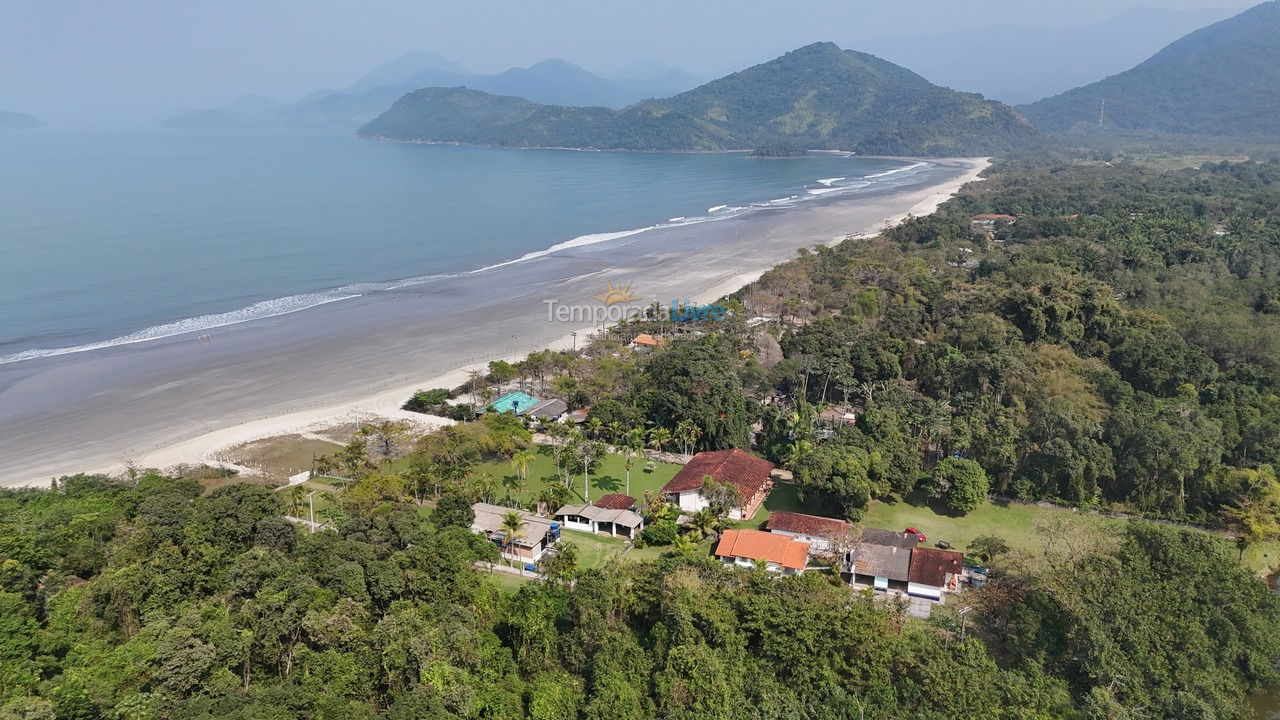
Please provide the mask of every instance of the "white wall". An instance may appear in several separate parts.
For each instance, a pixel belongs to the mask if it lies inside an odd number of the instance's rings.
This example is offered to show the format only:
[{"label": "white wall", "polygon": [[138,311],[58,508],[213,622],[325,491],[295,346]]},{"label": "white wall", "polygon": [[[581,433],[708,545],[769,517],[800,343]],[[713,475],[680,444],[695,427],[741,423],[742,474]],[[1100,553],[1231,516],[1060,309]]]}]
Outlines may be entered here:
[{"label": "white wall", "polygon": [[682,511],[692,512],[696,512],[709,506],[708,501],[701,495],[699,489],[680,491],[678,505]]},{"label": "white wall", "polygon": [[811,544],[811,550],[820,551],[830,550],[830,542],[829,538],[818,536],[813,536],[801,533],[779,530],[771,530],[772,533],[791,537],[799,541],[806,542]]},{"label": "white wall", "polygon": [[940,587],[908,582],[908,594],[913,595],[917,595],[931,598],[936,600],[941,598],[942,590]]}]

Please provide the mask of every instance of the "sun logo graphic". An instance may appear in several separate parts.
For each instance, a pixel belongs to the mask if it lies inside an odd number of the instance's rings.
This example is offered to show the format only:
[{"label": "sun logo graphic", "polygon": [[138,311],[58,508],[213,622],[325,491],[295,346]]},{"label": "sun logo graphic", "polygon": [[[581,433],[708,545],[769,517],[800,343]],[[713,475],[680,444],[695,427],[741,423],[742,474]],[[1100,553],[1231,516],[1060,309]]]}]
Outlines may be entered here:
[{"label": "sun logo graphic", "polygon": [[605,290],[600,294],[591,296],[593,299],[598,300],[607,306],[611,306],[620,303],[626,303],[641,299],[637,296],[632,294],[632,285],[629,283],[622,287],[615,287],[611,281]]}]

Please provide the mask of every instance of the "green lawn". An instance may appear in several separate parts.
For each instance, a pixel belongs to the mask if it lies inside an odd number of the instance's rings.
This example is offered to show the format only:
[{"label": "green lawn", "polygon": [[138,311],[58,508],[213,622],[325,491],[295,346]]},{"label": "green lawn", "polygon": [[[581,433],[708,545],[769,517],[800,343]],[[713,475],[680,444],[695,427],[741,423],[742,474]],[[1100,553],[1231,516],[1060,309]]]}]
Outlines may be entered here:
[{"label": "green lawn", "polygon": [[[590,499],[594,500],[607,493],[624,493],[641,500],[646,490],[654,494],[674,476],[682,466],[671,463],[656,463],[653,473],[644,471],[645,461],[637,460],[631,469],[629,493],[622,455],[610,454],[604,457],[590,476]],[[522,490],[519,485],[517,476],[509,461],[493,461],[479,464],[472,470],[473,474],[488,473],[499,485],[499,502],[509,497],[523,504],[534,502],[542,489],[549,484],[564,484],[563,475],[558,473],[550,447],[538,446],[538,457],[528,469],[528,480]],[[575,498],[581,501],[583,490],[583,475],[579,473],[572,476],[571,488]]]},{"label": "green lawn", "polygon": [[778,482],[774,487],[759,510],[749,520],[728,523],[732,527],[741,528],[764,529],[764,524],[772,512],[783,511],[796,512],[829,517],[832,513],[811,502],[802,502],[797,495],[795,486],[789,483]]},{"label": "green lawn", "polygon": [[577,547],[578,565],[580,569],[594,569],[599,568],[615,560],[625,550],[626,539],[593,535],[589,533],[571,530],[562,530],[561,542],[571,542]]},{"label": "green lawn", "polygon": [[526,584],[532,582],[532,578],[512,574],[499,571],[484,571],[505,591],[513,594]]},{"label": "green lawn", "polygon": [[[894,502],[873,501],[861,522],[861,527],[897,530],[914,527],[926,534],[930,546],[940,540],[950,543],[955,549],[964,551],[972,540],[979,535],[993,534],[1003,538],[1010,547],[1016,550],[1037,551],[1043,546],[1036,526],[1055,519],[1068,518],[1073,524],[1105,531],[1118,529],[1127,521],[1064,508],[1012,503],[988,503],[964,516],[953,515],[934,506],[918,493],[905,500]],[[1266,572],[1280,563],[1280,543],[1272,542],[1250,548],[1243,559],[1245,565],[1258,572]]]}]

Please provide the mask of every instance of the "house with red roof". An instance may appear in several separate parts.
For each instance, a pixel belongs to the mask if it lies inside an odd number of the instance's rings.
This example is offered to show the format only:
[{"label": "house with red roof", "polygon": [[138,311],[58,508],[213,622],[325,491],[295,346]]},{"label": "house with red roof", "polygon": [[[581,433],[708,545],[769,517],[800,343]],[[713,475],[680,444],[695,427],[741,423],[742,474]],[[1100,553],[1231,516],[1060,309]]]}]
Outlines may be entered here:
[{"label": "house with red roof", "polygon": [[729,518],[737,520],[750,518],[757,512],[773,487],[772,473],[774,468],[773,463],[743,450],[735,449],[697,453],[661,490],[665,499],[675,504],[684,512],[691,513],[708,507],[710,501],[702,495],[704,479],[709,476],[717,483],[731,485],[738,490],[739,503],[729,511]]},{"label": "house with red roof", "polygon": [[907,594],[941,601],[943,592],[958,590],[960,579],[963,573],[963,554],[959,552],[923,547],[915,547],[912,552],[908,574]]},{"label": "house with red roof", "polygon": [[822,552],[830,550],[834,541],[838,538],[848,535],[853,527],[852,523],[839,519],[785,511],[774,511],[770,515],[765,527],[769,532],[786,536],[799,541],[809,543],[813,551]]},{"label": "house with red roof", "polygon": [[758,562],[764,562],[766,571],[790,575],[802,574],[806,566],[810,548],[809,544],[791,539],[784,536],[752,529],[731,529],[724,532],[715,550],[715,555],[725,563],[745,568],[755,568]]}]

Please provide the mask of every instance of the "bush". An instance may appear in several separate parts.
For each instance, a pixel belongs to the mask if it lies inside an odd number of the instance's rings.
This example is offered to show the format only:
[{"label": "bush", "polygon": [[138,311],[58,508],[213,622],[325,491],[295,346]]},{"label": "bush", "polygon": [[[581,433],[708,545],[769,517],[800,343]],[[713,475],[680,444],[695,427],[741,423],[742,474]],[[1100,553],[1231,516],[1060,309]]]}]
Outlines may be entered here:
[{"label": "bush", "polygon": [[648,526],[642,531],[641,538],[646,545],[662,546],[672,544],[679,533],[679,529],[674,520],[668,519],[662,519]]},{"label": "bush", "polygon": [[432,410],[446,403],[453,395],[450,390],[441,388],[426,390],[418,390],[401,408],[413,412],[436,414]]}]

